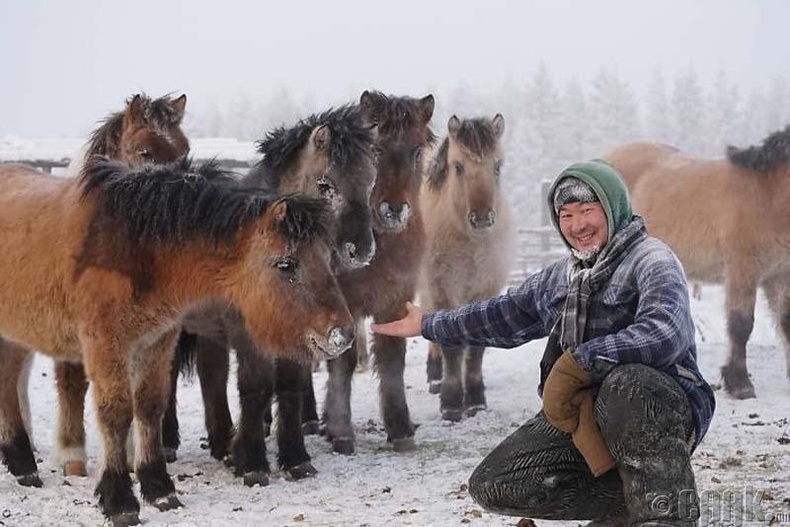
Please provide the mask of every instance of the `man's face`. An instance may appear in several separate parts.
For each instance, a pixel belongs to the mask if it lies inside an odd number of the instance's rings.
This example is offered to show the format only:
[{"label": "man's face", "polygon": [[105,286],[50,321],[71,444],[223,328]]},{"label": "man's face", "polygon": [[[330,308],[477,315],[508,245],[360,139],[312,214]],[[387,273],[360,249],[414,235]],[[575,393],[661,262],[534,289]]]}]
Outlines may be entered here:
[{"label": "man's face", "polygon": [[561,233],[572,248],[583,254],[594,254],[604,247],[608,240],[608,221],[602,205],[598,202],[576,202],[563,205],[560,209],[558,214]]}]

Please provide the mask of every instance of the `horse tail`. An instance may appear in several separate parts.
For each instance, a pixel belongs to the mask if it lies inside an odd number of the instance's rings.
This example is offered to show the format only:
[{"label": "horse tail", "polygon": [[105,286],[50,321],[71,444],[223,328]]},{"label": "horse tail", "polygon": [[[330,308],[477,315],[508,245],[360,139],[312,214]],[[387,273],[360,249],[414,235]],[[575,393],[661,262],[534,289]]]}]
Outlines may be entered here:
[{"label": "horse tail", "polygon": [[179,372],[187,379],[192,380],[194,377],[196,369],[197,347],[197,335],[182,329],[180,333],[176,347],[175,358]]}]

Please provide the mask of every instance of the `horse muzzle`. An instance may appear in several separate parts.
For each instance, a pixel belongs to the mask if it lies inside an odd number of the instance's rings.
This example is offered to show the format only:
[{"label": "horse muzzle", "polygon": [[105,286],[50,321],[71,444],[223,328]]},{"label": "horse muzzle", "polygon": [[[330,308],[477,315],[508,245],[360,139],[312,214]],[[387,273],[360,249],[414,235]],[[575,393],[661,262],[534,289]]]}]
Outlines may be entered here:
[{"label": "horse muzzle", "polygon": [[313,360],[327,360],[335,358],[350,348],[354,341],[355,337],[355,329],[353,325],[349,327],[336,326],[330,329],[326,335],[322,337],[315,334],[308,337],[309,347],[313,356]]}]

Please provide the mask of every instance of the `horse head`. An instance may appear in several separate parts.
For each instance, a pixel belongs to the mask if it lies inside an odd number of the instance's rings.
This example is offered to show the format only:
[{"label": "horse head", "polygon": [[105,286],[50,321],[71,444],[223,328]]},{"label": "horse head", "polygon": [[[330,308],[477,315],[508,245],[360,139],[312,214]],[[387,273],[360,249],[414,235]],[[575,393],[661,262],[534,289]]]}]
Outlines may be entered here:
[{"label": "horse head", "polygon": [[159,163],[168,163],[187,155],[189,151],[189,143],[181,127],[187,98],[185,94],[175,98],[169,96],[153,99],[144,94],[136,94],[127,100],[125,110],[110,115],[92,134],[89,143],[86,158],[95,155],[106,156],[133,164],[148,162]]},{"label": "horse head", "polygon": [[344,106],[304,119],[291,129],[280,128],[269,133],[266,138],[258,143],[258,150],[263,156],[259,166],[245,179],[250,183],[288,193],[293,192],[322,199],[328,204],[332,220],[329,224],[333,240],[335,262],[342,269],[352,269],[366,266],[374,256],[375,248],[369,202],[376,175],[375,154],[376,127],[364,121],[358,109],[351,106]]},{"label": "horse head", "polygon": [[434,137],[429,125],[434,109],[434,97],[430,95],[420,98],[388,96],[376,91],[365,91],[360,98],[359,106],[366,120],[377,125],[379,154],[378,165],[378,173],[370,201],[377,229],[386,232],[398,233],[406,228],[419,195],[422,173],[422,157],[424,149],[433,143]]},{"label": "horse head", "polygon": [[476,234],[484,234],[495,225],[497,218],[497,202],[501,199],[499,182],[503,156],[500,141],[504,128],[504,117],[498,113],[493,119],[478,118],[461,120],[454,115],[448,120],[448,135],[440,147],[430,167],[427,182],[429,189],[436,191],[444,187],[452,198],[456,212],[455,217],[462,218],[465,226]]}]

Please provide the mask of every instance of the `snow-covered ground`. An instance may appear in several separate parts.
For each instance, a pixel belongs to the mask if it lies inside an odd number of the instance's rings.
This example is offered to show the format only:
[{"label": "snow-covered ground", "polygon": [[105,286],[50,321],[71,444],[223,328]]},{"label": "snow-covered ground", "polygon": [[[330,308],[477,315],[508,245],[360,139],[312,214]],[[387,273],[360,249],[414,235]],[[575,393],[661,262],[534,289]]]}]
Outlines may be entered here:
[{"label": "snow-covered ground", "polygon": [[[406,381],[413,420],[419,423],[416,452],[395,454],[386,443],[378,408],[377,381],[372,372],[357,373],[354,380],[353,412],[358,442],[355,456],[336,455],[321,437],[309,437],[308,446],[319,474],[308,481],[292,482],[275,473],[268,488],[247,488],[199,445],[204,434],[202,407],[198,384],[180,386],[179,405],[183,443],[178,458],[169,468],[185,508],[163,513],[143,503],[140,517],[147,526],[328,525],[346,526],[385,525],[390,526],[515,525],[519,519],[489,514],[476,505],[465,490],[468,476],[485,454],[541,407],[535,389],[543,340],[512,350],[492,350],[486,355],[485,368],[489,410],[455,425],[440,420],[437,396],[428,394],[424,375],[427,346],[423,339],[412,339],[407,357]],[[738,525],[741,517],[746,525],[790,524],[790,384],[785,377],[785,357],[763,297],[759,298],[754,334],[749,344],[748,364],[759,398],[735,402],[718,390],[718,409],[709,432],[693,459],[707,524]],[[92,413],[88,412],[90,478],[63,478],[51,462],[57,405],[53,385],[51,360],[38,355],[29,387],[43,489],[21,488],[5,468],[0,468],[0,526],[98,525],[103,519],[93,495],[100,445]],[[701,300],[693,300],[702,370],[710,381],[719,383],[719,369],[726,359],[727,344],[723,313],[723,292],[721,286],[703,286]],[[537,525],[570,527],[584,522],[549,522],[537,520]],[[749,511],[777,514],[772,523]],[[325,370],[316,373],[316,386],[324,388]],[[235,383],[231,383],[232,404],[236,410]]]}]

